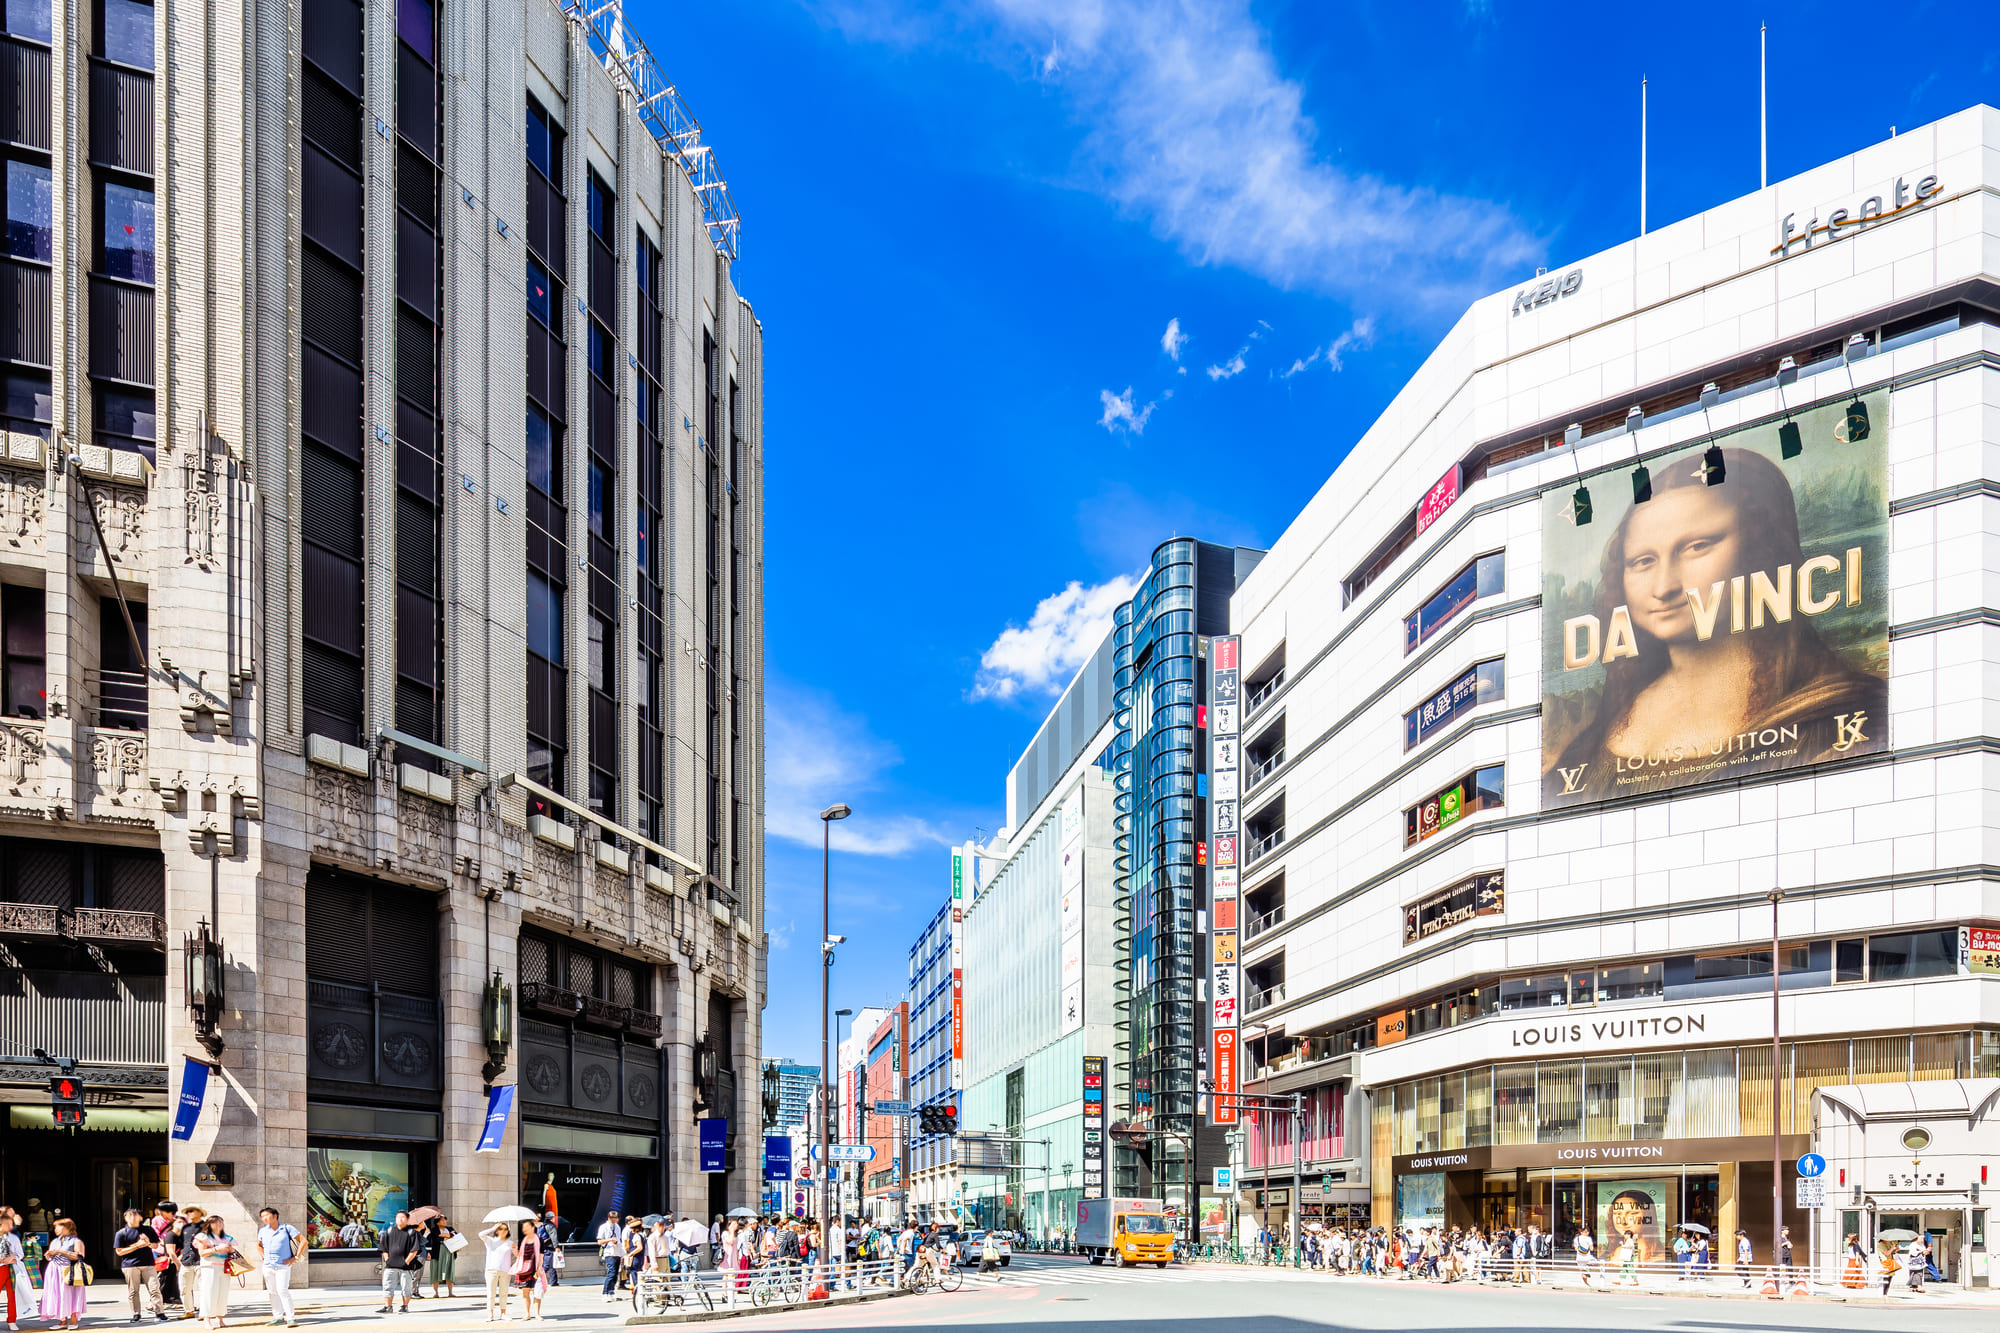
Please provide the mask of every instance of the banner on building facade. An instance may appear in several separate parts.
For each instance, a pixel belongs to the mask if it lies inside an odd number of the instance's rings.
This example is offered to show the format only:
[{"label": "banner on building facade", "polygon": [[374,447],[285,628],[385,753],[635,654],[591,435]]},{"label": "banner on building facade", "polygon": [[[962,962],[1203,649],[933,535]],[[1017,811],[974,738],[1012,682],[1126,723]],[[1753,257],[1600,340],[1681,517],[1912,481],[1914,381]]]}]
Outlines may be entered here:
[{"label": "banner on building facade", "polygon": [[1237,861],[1240,808],[1240,640],[1234,635],[1210,640],[1208,683],[1208,800],[1211,957],[1209,967],[1210,1042],[1209,1077],[1211,1092],[1208,1110],[1211,1125],[1237,1124],[1239,990],[1238,925],[1239,866]]},{"label": "banner on building facade", "polygon": [[493,1086],[489,1093],[489,1103],[479,1140],[474,1152],[500,1152],[518,1089],[512,1084]]},{"label": "banner on building facade", "polygon": [[211,1064],[187,1057],[184,1061],[183,1077],[171,1132],[172,1139],[185,1141],[191,1139],[204,1103],[206,1091],[212,1069]]},{"label": "banner on building facade", "polygon": [[792,1174],[792,1141],[789,1135],[765,1135],[764,1140],[764,1159],[763,1180],[768,1181],[785,1181],[790,1179]]},{"label": "banner on building facade", "polygon": [[698,1123],[699,1170],[704,1173],[719,1173],[725,1170],[727,1130],[727,1118],[701,1118]]},{"label": "banner on building facade", "polygon": [[1100,1056],[1086,1056],[1082,1058],[1084,1103],[1082,1159],[1084,1171],[1082,1197],[1095,1198],[1107,1197],[1105,1130],[1106,1057]]},{"label": "banner on building facade", "polygon": [[1642,480],[1629,464],[1582,478],[1590,499],[1582,507],[1567,484],[1542,497],[1543,807],[1551,809],[1790,769],[1887,749],[1888,610],[1886,445],[1890,397],[1880,390],[1728,434],[1664,459],[1649,460]]}]

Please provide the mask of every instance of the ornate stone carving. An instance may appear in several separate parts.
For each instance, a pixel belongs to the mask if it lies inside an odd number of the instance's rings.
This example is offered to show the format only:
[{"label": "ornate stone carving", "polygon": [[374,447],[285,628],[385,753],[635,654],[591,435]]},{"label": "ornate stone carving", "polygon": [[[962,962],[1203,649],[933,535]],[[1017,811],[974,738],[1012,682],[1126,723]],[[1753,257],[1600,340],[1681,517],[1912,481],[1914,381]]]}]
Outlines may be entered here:
[{"label": "ornate stone carving", "polygon": [[342,774],[316,769],[311,778],[312,806],[310,833],[315,845],[330,845],[366,859],[367,797],[362,781]]},{"label": "ornate stone carving", "polygon": [[383,1062],[391,1071],[406,1078],[413,1078],[431,1069],[433,1054],[431,1045],[418,1034],[407,1032],[396,1032],[385,1036],[380,1043]]},{"label": "ornate stone carving", "polygon": [[37,719],[0,719],[0,798],[38,801],[44,796],[43,775],[45,752],[44,723]]},{"label": "ornate stone carving", "polygon": [[[144,533],[146,493],[119,486],[91,485],[87,493],[87,501],[95,511],[109,549],[103,553],[110,561],[124,567],[139,566]],[[96,539],[86,517],[78,537],[86,552],[94,548]]]},{"label": "ornate stone carving", "polygon": [[534,1091],[546,1098],[556,1090],[561,1080],[561,1067],[554,1058],[545,1054],[535,1054],[530,1056],[524,1071],[527,1082]]},{"label": "ornate stone carving", "polygon": [[402,798],[397,805],[398,860],[407,868],[422,868],[444,879],[450,862],[448,848],[449,836],[443,809],[435,803],[419,798]]},{"label": "ornate stone carving", "polygon": [[609,1099],[614,1088],[614,1081],[611,1073],[603,1064],[593,1063],[584,1067],[579,1080],[579,1086],[585,1097],[592,1103],[602,1103]]},{"label": "ornate stone carving", "polygon": [[366,1053],[366,1040],[361,1031],[349,1023],[337,1021],[322,1025],[312,1036],[313,1050],[325,1065],[336,1070],[350,1070],[362,1063]]},{"label": "ornate stone carving", "polygon": [[12,550],[38,555],[45,552],[45,481],[42,473],[0,469],[0,539]]},{"label": "ornate stone carving", "polygon": [[89,818],[102,821],[151,823],[157,799],[147,779],[147,739],[144,733],[115,729],[78,728],[78,748],[85,760],[78,770],[79,808]]},{"label": "ornate stone carving", "polygon": [[184,562],[208,571],[216,566],[224,549],[224,477],[213,465],[213,451],[205,458],[188,457],[184,464],[184,492],[186,504],[186,553]]}]

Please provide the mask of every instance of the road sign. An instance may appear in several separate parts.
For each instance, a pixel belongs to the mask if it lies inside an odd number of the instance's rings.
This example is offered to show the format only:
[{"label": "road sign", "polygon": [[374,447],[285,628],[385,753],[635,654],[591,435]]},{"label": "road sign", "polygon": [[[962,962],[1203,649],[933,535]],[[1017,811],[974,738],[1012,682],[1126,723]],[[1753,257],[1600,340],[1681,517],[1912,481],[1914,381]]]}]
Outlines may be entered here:
[{"label": "road sign", "polygon": [[864,1144],[830,1144],[824,1154],[816,1144],[813,1149],[814,1159],[824,1159],[833,1162],[846,1162],[865,1163],[874,1160],[877,1152],[873,1146]]},{"label": "road sign", "polygon": [[873,1113],[880,1116],[905,1117],[911,1113],[911,1103],[906,1100],[878,1100],[874,1102]]},{"label": "road sign", "polygon": [[1813,1178],[1822,1176],[1826,1169],[1826,1160],[1817,1153],[1807,1153],[1799,1158],[1796,1165],[1800,1177]]},{"label": "road sign", "polygon": [[1228,1166],[1218,1166],[1213,1168],[1214,1176],[1214,1188],[1221,1190],[1233,1189],[1233,1168]]},{"label": "road sign", "polygon": [[1795,1180],[1795,1208],[1801,1210],[1817,1209],[1825,1206],[1825,1184],[1823,1179],[1800,1177]]}]

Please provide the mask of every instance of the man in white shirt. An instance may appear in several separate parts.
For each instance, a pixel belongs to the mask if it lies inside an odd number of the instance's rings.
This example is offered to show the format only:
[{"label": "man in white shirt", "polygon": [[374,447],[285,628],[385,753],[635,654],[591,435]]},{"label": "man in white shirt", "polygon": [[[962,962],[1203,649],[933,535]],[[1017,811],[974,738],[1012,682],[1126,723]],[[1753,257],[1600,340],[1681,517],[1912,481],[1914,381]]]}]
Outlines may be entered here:
[{"label": "man in white shirt", "polygon": [[623,1259],[622,1231],[618,1209],[608,1210],[605,1220],[597,1230],[595,1237],[604,1269],[603,1300],[616,1301],[616,1289]]},{"label": "man in white shirt", "polygon": [[283,1222],[277,1209],[268,1206],[260,1210],[257,1238],[260,1250],[262,1273],[272,1313],[270,1324],[295,1327],[297,1322],[290,1290],[292,1266],[303,1258],[303,1239],[295,1228]]}]

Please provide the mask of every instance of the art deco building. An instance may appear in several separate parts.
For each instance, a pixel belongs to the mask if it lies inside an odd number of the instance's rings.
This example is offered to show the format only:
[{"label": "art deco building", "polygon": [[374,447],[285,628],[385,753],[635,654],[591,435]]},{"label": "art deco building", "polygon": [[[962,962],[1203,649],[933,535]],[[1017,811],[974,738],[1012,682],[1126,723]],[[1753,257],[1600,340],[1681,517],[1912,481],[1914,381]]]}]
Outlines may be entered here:
[{"label": "art deco building", "polygon": [[[75,1215],[96,1248],[126,1202],[171,1197],[221,1210],[239,1229],[267,1202],[306,1226],[318,1282],[366,1272],[374,1227],[405,1202],[477,1217],[501,1201],[551,1202],[578,1229],[606,1206],[714,1210],[755,1201],[759,1012],[763,1002],[761,329],[733,281],[737,218],[700,130],[614,3],[264,0],[229,13],[133,0],[9,0],[0,52],[7,230],[0,285],[6,426],[0,462],[0,1044],[8,1120],[0,1136],[0,1198]],[[74,1062],[87,1091],[85,1125],[56,1130],[38,1049]],[[189,1137],[168,1137],[186,1059],[217,1064]],[[519,1088],[499,1152],[475,1155],[493,1081]],[[727,1120],[725,1170],[703,1172],[695,1121]]]}]

